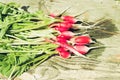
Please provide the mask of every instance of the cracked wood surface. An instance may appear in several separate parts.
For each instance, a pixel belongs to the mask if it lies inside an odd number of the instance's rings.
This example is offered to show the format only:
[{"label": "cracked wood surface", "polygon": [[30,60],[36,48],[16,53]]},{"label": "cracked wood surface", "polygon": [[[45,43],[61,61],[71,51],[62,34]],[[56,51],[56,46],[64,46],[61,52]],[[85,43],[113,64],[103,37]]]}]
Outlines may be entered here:
[{"label": "cracked wood surface", "polygon": [[[103,18],[105,19],[107,23],[101,23],[97,26],[99,26],[106,29],[101,31],[100,30],[90,31],[90,34],[95,38],[101,43],[107,46],[114,46],[114,47],[102,49],[98,49],[94,51],[93,51],[89,54],[87,56],[94,59],[95,60],[88,60],[78,57],[73,57],[69,59],[63,59],[57,56],[53,57],[47,61],[43,63],[35,69],[24,73],[24,74],[14,80],[120,80],[120,51],[119,47],[120,43],[120,36],[119,32],[120,28],[120,5],[118,1],[110,0],[33,0],[35,1],[29,0],[0,0],[0,2],[8,2],[13,1],[21,3],[23,5],[30,5],[30,11],[35,11],[39,9],[42,9],[46,14],[51,13],[61,14],[64,10],[68,9],[64,14],[64,15],[67,14],[75,16],[75,15],[82,14],[77,18],[83,21],[95,23],[97,21]],[[117,27],[117,31],[116,29]]]}]

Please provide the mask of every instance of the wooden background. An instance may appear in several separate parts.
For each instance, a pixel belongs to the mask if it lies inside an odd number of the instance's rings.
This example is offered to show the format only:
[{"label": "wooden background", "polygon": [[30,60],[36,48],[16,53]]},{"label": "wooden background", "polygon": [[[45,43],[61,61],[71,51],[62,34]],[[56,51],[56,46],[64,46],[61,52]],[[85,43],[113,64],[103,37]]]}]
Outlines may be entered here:
[{"label": "wooden background", "polygon": [[74,15],[82,14],[77,18],[83,21],[95,23],[101,19],[103,19],[104,17],[105,21],[103,22],[96,26],[98,26],[105,29],[106,30],[94,30],[90,31],[90,33],[93,37],[97,39],[97,41],[98,41],[106,46],[114,46],[103,49],[98,49],[94,50],[90,53],[87,56],[95,60],[88,60],[78,57],[73,57],[69,59],[63,59],[57,56],[53,57],[39,66],[35,69],[24,73],[24,74],[17,78],[15,79],[18,80],[120,80],[120,51],[119,47],[120,43],[120,36],[119,32],[120,28],[120,5],[119,1],[109,0],[0,0],[0,2],[8,2],[12,1],[21,3],[23,5],[29,5],[30,7],[29,11],[33,12],[39,9],[41,9],[47,14],[52,13],[59,14],[63,12],[64,10],[69,9],[64,14],[76,16]]}]

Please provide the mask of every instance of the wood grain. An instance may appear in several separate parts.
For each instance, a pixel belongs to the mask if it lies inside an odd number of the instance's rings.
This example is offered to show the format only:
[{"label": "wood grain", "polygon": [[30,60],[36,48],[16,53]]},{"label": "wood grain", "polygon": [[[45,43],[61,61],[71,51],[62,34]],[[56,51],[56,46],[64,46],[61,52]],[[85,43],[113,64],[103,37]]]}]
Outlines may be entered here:
[{"label": "wood grain", "polygon": [[[54,57],[52,58],[38,67],[34,70],[33,71],[31,74],[35,76],[33,77],[36,77],[36,80],[107,80],[112,79],[110,80],[115,80],[119,79],[120,75],[119,77],[120,71],[120,65],[115,63],[105,62],[94,60],[87,60],[79,57],[75,57],[68,59],[63,59],[59,57]],[[39,73],[39,77],[38,75]]]},{"label": "wood grain", "polygon": [[[103,50],[99,50],[93,51],[93,53],[88,54],[88,57],[90,57],[94,59],[95,60],[89,60],[78,57],[73,57],[69,59],[63,59],[57,56],[55,57],[53,57],[47,61],[43,63],[35,69],[26,72],[19,77],[14,80],[120,80],[120,51],[119,47],[120,43],[120,19],[120,8],[118,4],[113,0],[47,0],[41,4],[40,3],[41,1],[45,1],[46,0],[33,0],[35,1],[29,0],[1,0],[1,2],[8,2],[12,1],[19,2],[24,5],[30,5],[31,7],[31,9],[29,10],[34,11],[38,9],[38,7],[43,10],[46,14],[51,13],[59,14],[69,7],[71,8],[67,11],[66,11],[64,15],[72,15],[74,16],[85,12],[86,13],[81,15],[77,18],[80,20],[94,23],[102,18],[104,18],[107,20],[112,20],[106,24],[102,23],[102,25],[104,28],[112,26],[111,27],[110,29],[117,28],[117,34],[108,37],[104,37],[103,39],[104,34],[101,33],[103,32],[99,32],[99,35],[95,36],[94,37],[94,38],[101,37],[96,40],[103,44],[109,46],[107,45],[117,46],[115,47],[110,48],[106,48]],[[108,31],[106,32],[114,33],[114,31]],[[97,34],[97,30],[94,34],[94,35]],[[5,80],[7,79],[2,79]]]}]

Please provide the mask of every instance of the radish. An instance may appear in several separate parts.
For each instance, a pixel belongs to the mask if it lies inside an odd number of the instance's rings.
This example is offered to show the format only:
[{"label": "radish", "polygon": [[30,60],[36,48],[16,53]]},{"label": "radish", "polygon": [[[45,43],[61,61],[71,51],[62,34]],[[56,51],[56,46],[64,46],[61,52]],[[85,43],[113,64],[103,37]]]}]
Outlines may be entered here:
[{"label": "radish", "polygon": [[63,35],[62,36],[61,34],[56,37],[59,38],[67,39],[67,37]]},{"label": "radish", "polygon": [[68,31],[72,26],[72,24],[66,21],[58,23],[54,23],[52,24],[48,27],[52,27],[56,30],[60,31],[61,32]]},{"label": "radish", "polygon": [[70,38],[67,36],[65,36],[61,34],[56,37],[60,39],[64,39],[68,40]]},{"label": "radish", "polygon": [[66,43],[67,41],[66,37],[62,36],[57,36],[56,39],[56,41],[62,43]]},{"label": "radish", "polygon": [[52,27],[56,30],[60,31],[61,32],[68,31],[72,26],[73,25],[67,22],[62,22],[60,23],[56,23],[49,26]]},{"label": "radish", "polygon": [[62,32],[69,30],[69,28],[66,28],[57,26],[53,28],[56,30]]},{"label": "radish", "polygon": [[85,45],[90,43],[93,42],[89,36],[81,35],[83,36],[79,36],[74,39],[75,44],[80,45]]},{"label": "radish", "polygon": [[87,52],[93,49],[100,48],[105,48],[105,46],[101,46],[91,47],[83,46],[75,45],[74,47],[79,53],[84,54],[82,55],[89,53]]},{"label": "radish", "polygon": [[86,46],[79,46],[77,45],[73,47],[79,52],[84,55],[85,54],[91,49],[92,48],[90,48]]},{"label": "radish", "polygon": [[59,27],[70,28],[72,27],[72,24],[68,22],[64,21],[65,22],[55,23],[51,24],[50,27],[55,27],[55,26]]},{"label": "radish", "polygon": [[80,56],[84,58],[87,58],[88,60],[88,58],[79,52],[74,48],[72,48],[74,47],[66,43],[54,42],[54,43],[59,45],[60,46],[65,48],[72,52],[78,56]]},{"label": "radish", "polygon": [[68,40],[75,35],[73,34],[75,33],[73,33],[69,31],[63,31],[65,32],[60,32],[62,33],[55,38],[58,39],[63,39]]},{"label": "radish", "polygon": [[76,22],[75,18],[71,16],[64,16],[60,18],[64,19],[63,20],[73,24]]},{"label": "radish", "polygon": [[63,47],[59,47],[55,49],[57,50],[56,51],[60,52],[68,50],[67,49]]},{"label": "radish", "polygon": [[65,28],[71,28],[72,26],[72,24],[66,21],[62,22],[58,25]]},{"label": "radish", "polygon": [[59,45],[59,46],[64,48],[77,55],[78,56],[80,56],[84,58],[88,59],[90,58],[88,58],[79,52],[72,46],[66,43],[62,42],[60,42],[52,40],[46,40],[46,41]]},{"label": "radish", "polygon": [[61,51],[60,53],[59,51],[59,55],[63,58],[69,58],[71,56],[69,52],[65,51]]},{"label": "radish", "polygon": [[60,47],[56,48],[56,49],[61,57],[64,58],[69,58],[70,57],[70,53],[65,50],[68,50],[63,47]]},{"label": "radish", "polygon": [[65,31],[60,33],[62,34],[60,35],[65,36],[65,38],[69,39],[73,37],[74,35],[74,33],[70,31]]}]

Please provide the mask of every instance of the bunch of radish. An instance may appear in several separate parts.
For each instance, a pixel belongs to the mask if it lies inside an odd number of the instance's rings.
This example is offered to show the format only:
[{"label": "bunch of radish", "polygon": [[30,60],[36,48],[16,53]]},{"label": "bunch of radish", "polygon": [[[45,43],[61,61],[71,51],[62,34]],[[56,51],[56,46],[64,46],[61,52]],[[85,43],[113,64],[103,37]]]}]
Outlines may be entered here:
[{"label": "bunch of radish", "polygon": [[[86,35],[80,35],[78,36],[74,33],[73,33],[71,29],[72,29],[74,24],[76,23],[76,19],[74,17],[70,16],[62,16],[58,18],[62,19],[62,22],[59,22],[51,24],[50,27],[58,31],[58,35],[56,37],[53,41],[53,43],[58,44],[59,46],[56,50],[62,58],[68,58],[72,55],[71,54],[79,55],[77,56],[85,57],[84,55],[88,53],[88,51],[92,48],[90,48],[86,45],[91,45],[89,44],[93,42],[90,36]],[[54,18],[55,18],[58,17],[53,14],[49,15]]]}]

